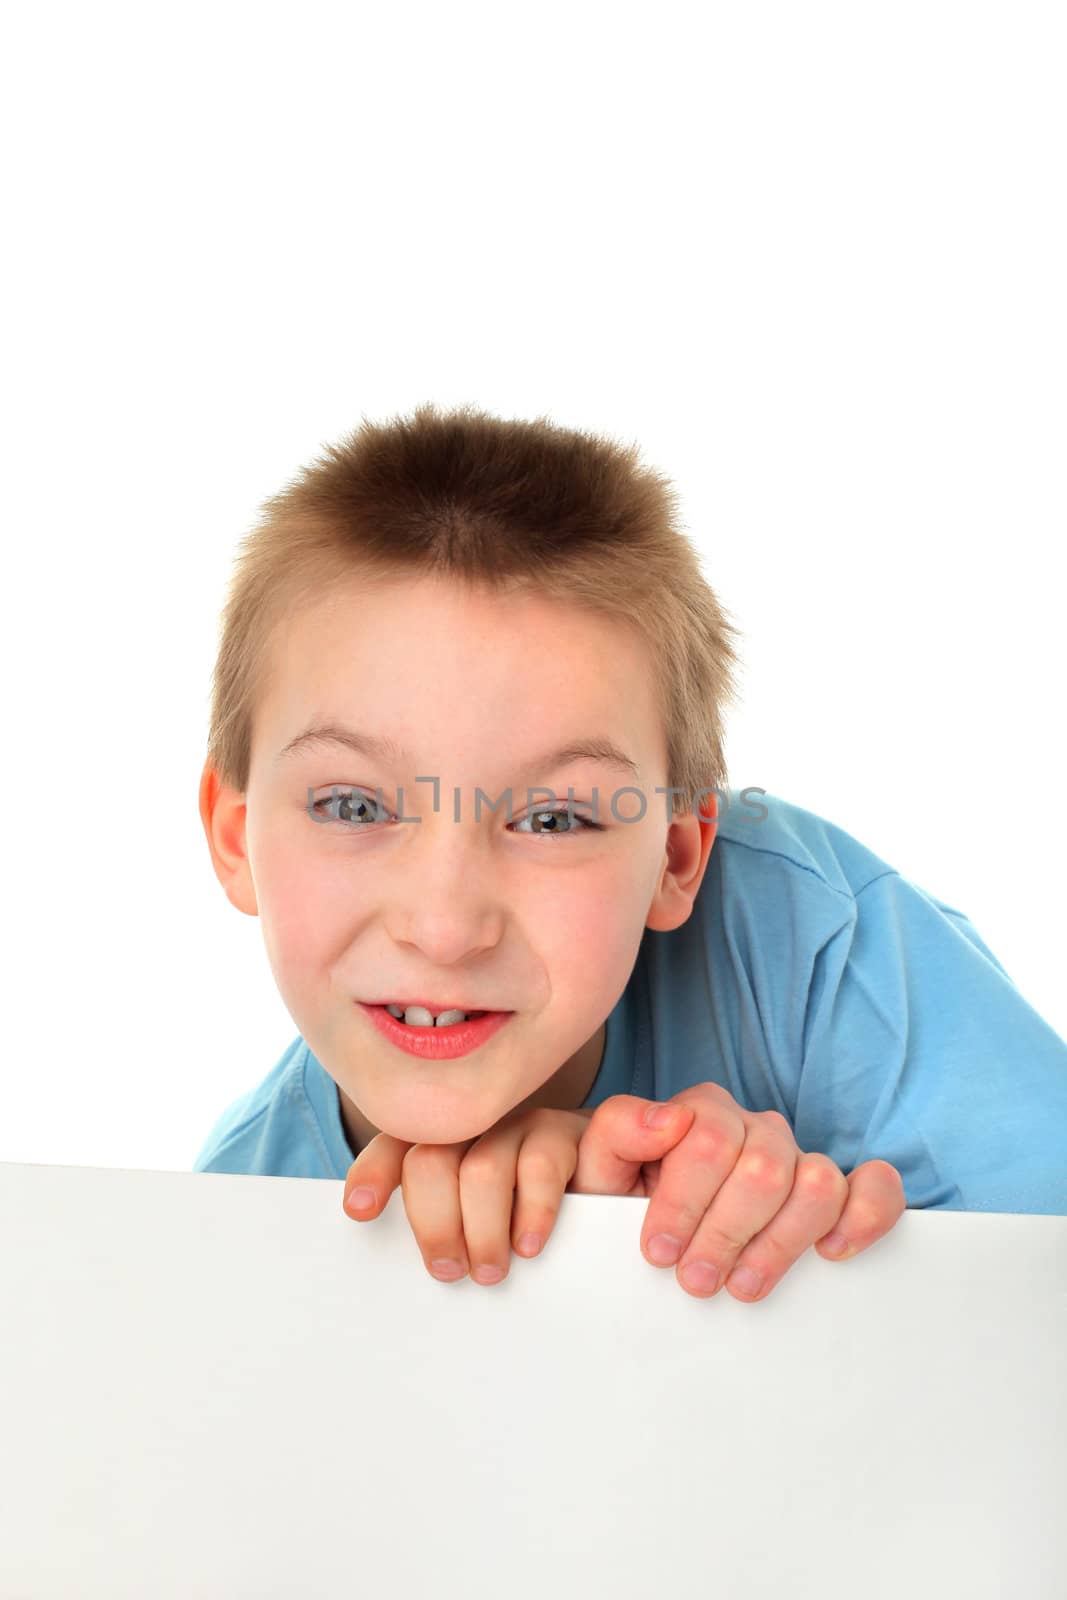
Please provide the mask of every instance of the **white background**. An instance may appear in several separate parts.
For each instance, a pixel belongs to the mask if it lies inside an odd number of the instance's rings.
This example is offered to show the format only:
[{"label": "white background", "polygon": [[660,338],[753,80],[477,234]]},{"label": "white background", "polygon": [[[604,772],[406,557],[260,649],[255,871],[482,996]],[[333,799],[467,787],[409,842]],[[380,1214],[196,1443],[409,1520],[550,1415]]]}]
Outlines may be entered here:
[{"label": "white background", "polygon": [[1064,40],[1061,8],[1028,4],[492,5],[216,4],[22,7],[7,26],[0,99],[5,156],[3,290],[4,1049],[0,1160],[187,1169],[220,1109],[263,1077],[297,1032],[274,988],[256,921],[234,911],[213,875],[197,809],[217,619],[234,551],[260,503],[329,440],[428,399],[553,420],[639,442],[646,460],[674,478],[708,577],[744,634],[745,671],[729,730],[730,783],[759,786],[834,820],[928,890],[965,911],[1042,1016],[1067,1035],[1062,899],[1064,438],[1065,412]]}]

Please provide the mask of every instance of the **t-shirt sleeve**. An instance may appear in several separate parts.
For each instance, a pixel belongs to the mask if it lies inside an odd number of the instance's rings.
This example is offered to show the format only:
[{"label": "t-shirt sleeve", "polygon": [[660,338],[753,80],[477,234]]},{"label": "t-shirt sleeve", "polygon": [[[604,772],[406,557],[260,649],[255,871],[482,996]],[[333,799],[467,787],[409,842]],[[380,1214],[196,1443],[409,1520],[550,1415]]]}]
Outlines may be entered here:
[{"label": "t-shirt sleeve", "polygon": [[1067,1044],[1029,1004],[964,914],[944,905],[896,872],[887,872],[857,892],[845,921],[816,954],[807,1004],[794,1130],[800,1149],[827,1153],[846,1174],[865,1161],[880,1157],[900,1170],[908,1207],[1067,1214]]},{"label": "t-shirt sleeve", "polygon": [[220,1154],[248,1120],[247,1109],[250,1096],[245,1095],[228,1106],[216,1120],[204,1139],[192,1165],[192,1170],[198,1172],[235,1170],[224,1164],[218,1165]]}]

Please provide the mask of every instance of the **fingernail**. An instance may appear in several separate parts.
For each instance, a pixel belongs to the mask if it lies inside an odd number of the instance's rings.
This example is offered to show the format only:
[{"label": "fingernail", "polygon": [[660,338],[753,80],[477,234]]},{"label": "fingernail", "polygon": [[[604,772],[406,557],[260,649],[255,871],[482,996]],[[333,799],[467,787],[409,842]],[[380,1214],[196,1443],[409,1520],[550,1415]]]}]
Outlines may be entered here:
[{"label": "fingernail", "polygon": [[743,1294],[756,1295],[762,1287],[763,1281],[761,1276],[748,1266],[743,1266],[734,1270],[727,1279],[727,1288],[731,1288]]},{"label": "fingernail", "polygon": [[435,1259],[430,1262],[431,1270],[435,1276],[451,1281],[466,1275],[466,1269],[461,1262],[453,1259]]},{"label": "fingernail", "polygon": [[825,1253],[835,1257],[847,1250],[848,1242],[841,1232],[833,1232],[822,1241],[822,1248]]},{"label": "fingernail", "polygon": [[681,1242],[671,1236],[659,1234],[650,1239],[647,1247],[649,1256],[655,1264],[670,1264],[676,1261],[681,1252]]},{"label": "fingernail", "polygon": [[518,1249],[524,1254],[534,1254],[538,1252],[541,1247],[541,1241],[540,1237],[531,1233],[525,1233],[518,1239]]},{"label": "fingernail", "polygon": [[483,1284],[492,1284],[501,1281],[505,1275],[502,1269],[498,1266],[482,1265],[475,1269],[473,1275],[476,1281]]},{"label": "fingernail", "polygon": [[711,1293],[717,1289],[720,1281],[720,1272],[711,1262],[695,1261],[688,1264],[681,1270],[680,1277],[685,1287],[700,1293]]},{"label": "fingernail", "polygon": [[645,1114],[644,1123],[650,1128],[658,1130],[664,1129],[672,1123],[681,1108],[675,1105],[654,1104]]},{"label": "fingernail", "polygon": [[368,1187],[356,1187],[350,1194],[348,1198],[348,1205],[354,1209],[368,1209],[376,1203],[376,1194],[374,1190]]}]

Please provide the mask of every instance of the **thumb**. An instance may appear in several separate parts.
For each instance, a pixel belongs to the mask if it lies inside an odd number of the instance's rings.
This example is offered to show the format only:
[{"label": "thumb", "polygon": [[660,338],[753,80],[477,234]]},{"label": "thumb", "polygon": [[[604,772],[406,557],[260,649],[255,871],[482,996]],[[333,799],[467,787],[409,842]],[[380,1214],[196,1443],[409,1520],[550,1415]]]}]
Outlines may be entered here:
[{"label": "thumb", "polygon": [[[394,1190],[402,1186],[402,1170],[405,1157],[412,1144],[380,1132],[366,1144],[348,1169],[342,1203],[345,1212],[358,1220],[368,1220],[379,1215]],[[355,1204],[355,1197],[360,1190],[368,1192],[374,1197],[366,1204]]]},{"label": "thumb", "polygon": [[[641,1194],[641,1169],[645,1163],[658,1161],[687,1133],[695,1116],[694,1108],[678,1102],[657,1102],[630,1095],[617,1095],[608,1098],[596,1108],[578,1147],[576,1168],[566,1192],[611,1195]],[[659,1128],[648,1125],[647,1118],[658,1113],[665,1124]]]}]

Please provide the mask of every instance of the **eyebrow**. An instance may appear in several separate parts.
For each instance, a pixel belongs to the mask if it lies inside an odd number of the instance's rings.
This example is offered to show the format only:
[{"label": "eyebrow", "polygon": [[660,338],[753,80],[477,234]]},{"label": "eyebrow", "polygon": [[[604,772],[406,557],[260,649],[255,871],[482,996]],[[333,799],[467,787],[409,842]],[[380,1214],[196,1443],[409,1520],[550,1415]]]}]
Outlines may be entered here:
[{"label": "eyebrow", "polygon": [[[370,759],[399,768],[404,764],[413,765],[411,755],[390,738],[357,731],[335,723],[318,723],[310,726],[287,743],[275,758],[276,765],[305,748],[328,745],[341,746]],[[527,771],[556,771],[581,760],[596,761],[630,773],[636,780],[640,773],[635,762],[605,736],[577,738],[543,752],[526,763]]]}]

